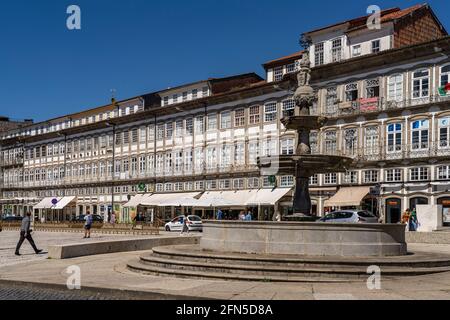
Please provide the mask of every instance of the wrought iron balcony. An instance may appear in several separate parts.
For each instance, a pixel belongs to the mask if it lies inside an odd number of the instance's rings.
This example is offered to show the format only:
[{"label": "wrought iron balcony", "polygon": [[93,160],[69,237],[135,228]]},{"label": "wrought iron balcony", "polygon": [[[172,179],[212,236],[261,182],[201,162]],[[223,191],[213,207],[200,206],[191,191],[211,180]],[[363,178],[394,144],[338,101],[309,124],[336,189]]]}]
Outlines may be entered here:
[{"label": "wrought iron balcony", "polygon": [[16,157],[18,158],[10,159],[0,159],[0,167],[8,167],[19,166],[23,166],[24,162],[24,159],[21,157]]},{"label": "wrought iron balcony", "polygon": [[430,143],[424,143],[400,145],[390,146],[384,145],[362,148],[355,148],[347,149],[343,148],[328,150],[324,150],[321,154],[336,156],[344,156],[352,158],[357,162],[386,161],[395,160],[418,159],[438,157],[450,156],[450,146],[442,144],[441,142],[434,142]]},{"label": "wrought iron balcony", "polygon": [[359,99],[355,101],[341,102],[323,107],[323,115],[329,118],[336,118],[346,116],[362,115],[384,111],[386,111],[402,109],[414,106],[426,105],[432,103],[436,103],[450,101],[450,95],[445,96],[437,95],[432,95],[432,96],[420,98],[410,98],[397,101],[391,100],[381,97]]}]

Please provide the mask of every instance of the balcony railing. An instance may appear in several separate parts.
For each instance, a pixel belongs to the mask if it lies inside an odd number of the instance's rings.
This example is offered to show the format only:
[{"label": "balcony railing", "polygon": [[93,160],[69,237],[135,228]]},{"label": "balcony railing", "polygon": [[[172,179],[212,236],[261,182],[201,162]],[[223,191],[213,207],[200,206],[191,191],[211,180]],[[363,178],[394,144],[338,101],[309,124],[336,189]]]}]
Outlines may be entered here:
[{"label": "balcony railing", "polygon": [[57,187],[62,186],[82,184],[87,184],[105,183],[115,181],[121,181],[125,183],[127,181],[137,181],[162,177],[182,177],[199,176],[207,174],[239,173],[259,170],[257,166],[252,164],[247,165],[238,165],[218,166],[207,168],[207,167],[183,170],[166,170],[159,172],[150,171],[133,174],[129,173],[120,173],[115,175],[114,180],[111,174],[100,176],[67,176],[63,179],[51,180],[28,181],[16,180],[12,182],[3,183],[2,187],[7,188],[32,188],[53,186]]},{"label": "balcony railing", "polygon": [[338,103],[324,107],[323,115],[331,118],[335,118],[344,116],[359,115],[377,112],[401,109],[409,107],[441,102],[446,101],[450,101],[450,95],[445,96],[433,95],[432,96],[420,98],[410,98],[397,101],[389,100],[379,97],[359,99],[355,101],[351,101]]},{"label": "balcony railing", "polygon": [[24,162],[23,158],[16,158],[14,159],[1,159],[0,162],[0,167],[15,166],[21,166],[25,163]]},{"label": "balcony railing", "polygon": [[411,144],[405,145],[391,146],[381,145],[372,147],[360,148],[354,148],[347,150],[344,149],[340,150],[325,150],[321,153],[324,155],[331,155],[344,156],[352,158],[356,161],[383,161],[396,160],[411,159],[435,157],[450,156],[450,146],[442,146],[440,142],[435,142],[431,143]]}]

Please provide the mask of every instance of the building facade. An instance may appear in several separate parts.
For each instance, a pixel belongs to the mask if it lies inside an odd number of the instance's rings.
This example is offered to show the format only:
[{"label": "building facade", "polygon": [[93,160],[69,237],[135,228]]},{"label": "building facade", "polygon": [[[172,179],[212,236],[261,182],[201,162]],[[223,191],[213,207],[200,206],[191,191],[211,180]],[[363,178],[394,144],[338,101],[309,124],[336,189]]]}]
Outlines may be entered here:
[{"label": "building facade", "polygon": [[[288,91],[277,89],[255,74],[249,74],[221,79],[211,79],[201,83],[203,87],[207,87],[199,98],[172,102],[174,91],[187,92],[195,90],[196,85],[191,84],[178,88],[171,89],[170,109],[166,104],[167,90],[150,95],[159,97],[156,101],[142,97],[78,114],[70,120],[56,119],[43,126],[39,124],[14,132],[7,132],[2,142],[2,164],[4,171],[2,185],[2,198],[13,202],[4,204],[2,209],[18,215],[31,208],[50,209],[37,202],[50,198],[60,199],[69,197],[75,200],[70,210],[65,210],[57,219],[65,219],[88,212],[103,215],[106,221],[113,211],[123,221],[130,221],[135,213],[122,206],[139,193],[171,194],[202,193],[217,190],[223,191],[256,190],[263,188],[273,189],[276,184],[260,176],[256,161],[259,155],[294,154],[295,133],[285,132],[279,120],[284,114],[293,111],[294,105]],[[294,182],[292,177],[279,177],[278,186],[290,190]],[[47,220],[56,219],[52,210],[41,210],[38,216],[44,215]],[[161,212],[162,217],[174,215],[173,209]],[[265,214],[272,216],[275,211],[272,204]],[[30,203],[20,203],[21,198],[29,199]],[[248,207],[242,202],[241,209]]]},{"label": "building facade", "polygon": [[[316,153],[344,155],[354,158],[354,167],[342,174],[331,174],[317,179],[314,183],[323,186],[340,186],[342,190],[352,191],[341,186],[367,186],[376,187],[381,192],[375,196],[378,209],[386,221],[395,223],[399,221],[401,212],[408,208],[413,208],[418,204],[443,204],[447,212],[450,188],[448,171],[450,158],[449,132],[450,110],[450,95],[441,91],[449,82],[450,71],[449,48],[449,37],[439,40],[394,50],[315,69],[319,99],[317,112],[330,120],[320,132],[311,133],[312,148]],[[335,207],[325,196],[320,199],[320,208]],[[448,223],[450,218],[446,215],[444,220]],[[330,73],[337,76],[330,77]]]}]

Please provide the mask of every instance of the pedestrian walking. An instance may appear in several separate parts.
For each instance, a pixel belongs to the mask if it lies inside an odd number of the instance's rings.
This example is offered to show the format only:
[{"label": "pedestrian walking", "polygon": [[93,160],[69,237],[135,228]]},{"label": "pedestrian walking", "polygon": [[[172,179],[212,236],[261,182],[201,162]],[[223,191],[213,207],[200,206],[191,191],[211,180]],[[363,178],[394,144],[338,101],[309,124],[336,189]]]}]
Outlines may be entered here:
[{"label": "pedestrian walking", "polygon": [[181,224],[182,224],[182,228],[181,231],[180,236],[183,235],[184,235],[185,231],[188,235],[189,234],[188,219],[189,218],[185,215],[180,219],[182,219]]},{"label": "pedestrian walking", "polygon": [[27,212],[26,216],[22,221],[20,232],[20,238],[15,251],[15,255],[20,256],[20,249],[25,239],[27,239],[30,244],[34,250],[36,254],[38,254],[42,252],[42,250],[37,248],[33,239],[31,235],[32,231],[31,226],[31,212]]},{"label": "pedestrian walking", "polygon": [[218,208],[217,215],[217,220],[222,220],[223,218],[223,213],[220,208],[219,210]]},{"label": "pedestrian walking", "polygon": [[281,222],[281,220],[282,218],[280,213],[279,212],[277,213],[275,218],[276,222]]},{"label": "pedestrian walking", "polygon": [[240,221],[244,221],[245,219],[245,212],[243,211],[241,211],[239,215],[239,219]]},{"label": "pedestrian walking", "polygon": [[411,212],[409,208],[402,214],[401,221],[401,223],[406,225],[406,230],[409,231],[409,223],[411,215]]},{"label": "pedestrian walking", "polygon": [[245,217],[245,221],[252,221],[252,214],[250,210],[249,210],[246,216]]},{"label": "pedestrian walking", "polygon": [[417,209],[413,209],[413,211],[411,213],[409,221],[409,231],[417,231],[418,223],[417,215],[416,210]]},{"label": "pedestrian walking", "polygon": [[84,238],[90,238],[91,236],[91,231],[93,220],[92,216],[89,211],[84,218],[85,222],[84,229],[85,229],[85,233]]},{"label": "pedestrian walking", "polygon": [[110,222],[114,227],[115,221],[116,223],[115,213],[112,213]]}]

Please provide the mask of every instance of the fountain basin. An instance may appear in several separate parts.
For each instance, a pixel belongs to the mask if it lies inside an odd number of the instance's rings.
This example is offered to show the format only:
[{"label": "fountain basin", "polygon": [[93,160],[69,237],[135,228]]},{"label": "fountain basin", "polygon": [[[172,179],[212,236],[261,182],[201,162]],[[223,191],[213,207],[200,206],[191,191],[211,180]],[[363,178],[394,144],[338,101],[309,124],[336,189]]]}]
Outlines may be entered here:
[{"label": "fountain basin", "polygon": [[199,245],[203,249],[218,252],[257,254],[282,254],[304,256],[367,257],[400,256],[407,254],[407,245],[405,241],[405,226],[398,224],[338,224],[316,223],[278,222],[244,222],[212,221],[204,223],[203,235]]}]

